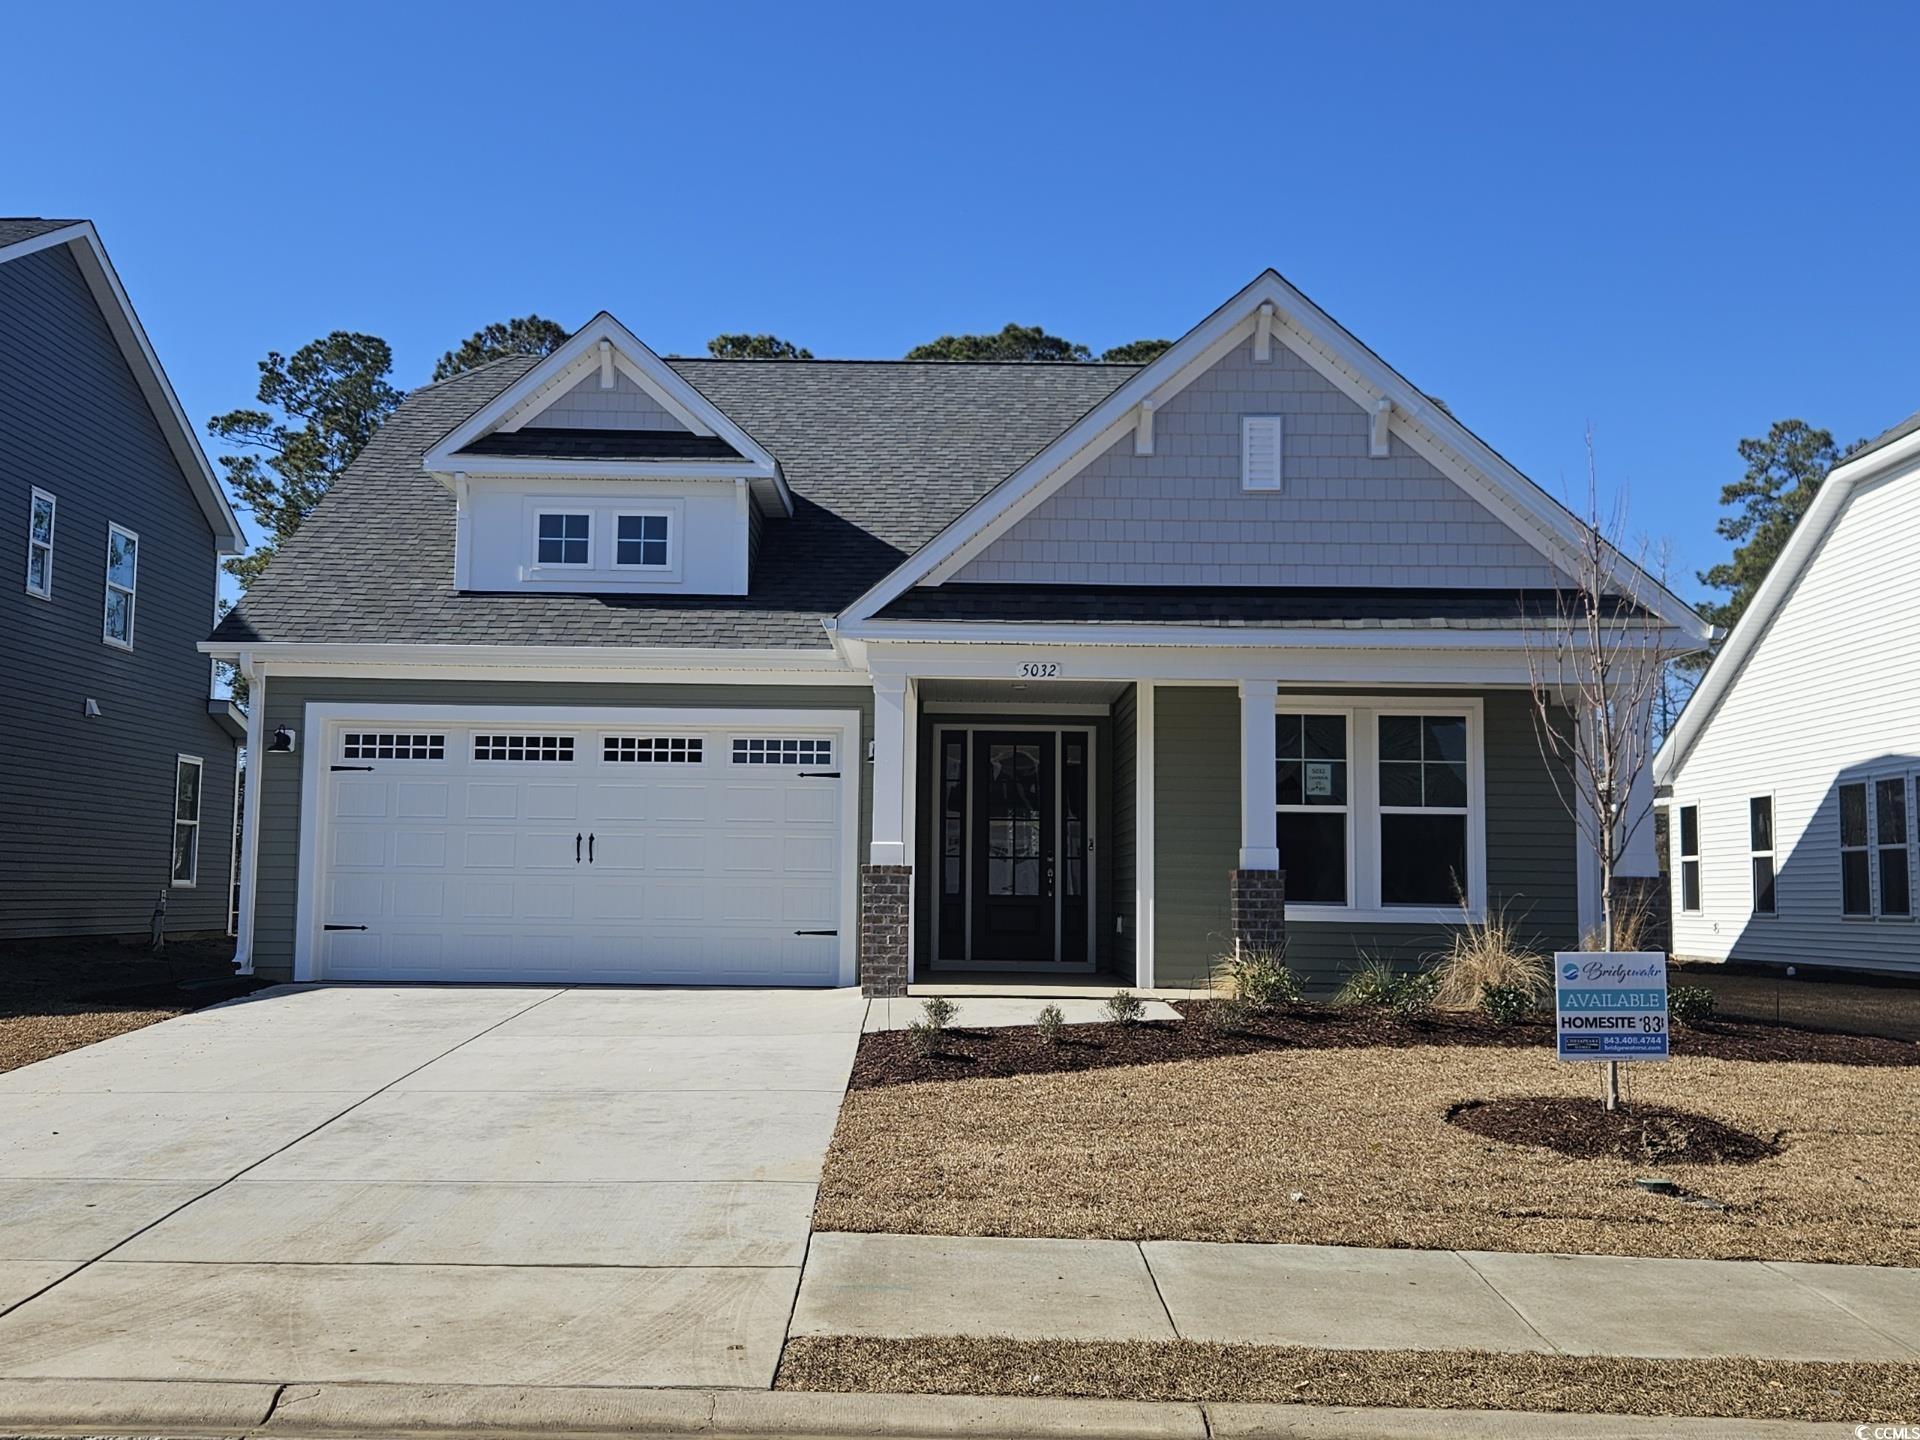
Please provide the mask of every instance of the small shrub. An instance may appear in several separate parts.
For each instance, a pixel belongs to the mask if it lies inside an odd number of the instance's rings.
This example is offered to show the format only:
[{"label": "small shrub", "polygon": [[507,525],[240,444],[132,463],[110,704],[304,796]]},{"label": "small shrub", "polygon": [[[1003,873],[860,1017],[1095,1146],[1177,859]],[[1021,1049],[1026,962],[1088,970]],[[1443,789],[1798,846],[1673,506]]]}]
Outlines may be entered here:
[{"label": "small shrub", "polygon": [[1106,1000],[1105,1009],[1110,1019],[1116,1024],[1131,1025],[1140,1021],[1144,1012],[1144,1003],[1130,991],[1121,989]]},{"label": "small shrub", "polygon": [[1503,909],[1491,911],[1483,922],[1465,921],[1452,932],[1450,949],[1438,959],[1435,1002],[1441,1009],[1466,1010],[1483,1005],[1486,989],[1517,990],[1530,999],[1543,993],[1548,987],[1550,972],[1546,958],[1522,946],[1512,924]]},{"label": "small shrub", "polygon": [[1387,1008],[1391,1003],[1398,978],[1389,966],[1378,960],[1368,960],[1351,973],[1336,997],[1336,1005],[1367,1008]]},{"label": "small shrub", "polygon": [[923,1058],[930,1058],[939,1052],[945,1028],[931,1024],[925,1020],[915,1020],[908,1025],[907,1032],[909,1043],[917,1055]]},{"label": "small shrub", "polygon": [[950,1028],[958,1013],[958,1006],[943,996],[928,997],[923,1003],[921,1023],[936,1034]]},{"label": "small shrub", "polygon": [[1533,1008],[1534,998],[1529,992],[1517,986],[1494,984],[1487,984],[1482,987],[1478,1008],[1493,1023],[1504,1026],[1518,1024],[1527,1017]]},{"label": "small shrub", "polygon": [[1060,1042],[1066,1025],[1064,1014],[1057,1005],[1047,1004],[1037,1014],[1035,1023],[1040,1041],[1049,1046],[1056,1045]]},{"label": "small shrub", "polygon": [[1222,958],[1215,966],[1214,988],[1243,1002],[1255,1012],[1299,1003],[1303,995],[1298,979],[1288,966],[1283,952],[1250,948]]},{"label": "small shrub", "polygon": [[1237,994],[1227,993],[1215,999],[1201,1011],[1201,1017],[1209,1027],[1225,1032],[1244,1030],[1254,1018],[1255,1011],[1250,1002]]},{"label": "small shrub", "polygon": [[1711,989],[1701,986],[1678,986],[1670,989],[1668,997],[1669,1018],[1676,1025],[1693,1027],[1713,1018],[1715,1011],[1715,996]]},{"label": "small shrub", "polygon": [[1375,959],[1367,961],[1351,974],[1336,998],[1336,1005],[1389,1010],[1403,1016],[1412,1017],[1425,1014],[1432,1010],[1439,985],[1438,977],[1431,971],[1417,971],[1405,974],[1398,973],[1384,961]]},{"label": "small shrub", "polygon": [[1410,1018],[1428,1014],[1434,1009],[1440,981],[1433,971],[1418,971],[1396,978],[1387,1003],[1396,1014]]}]

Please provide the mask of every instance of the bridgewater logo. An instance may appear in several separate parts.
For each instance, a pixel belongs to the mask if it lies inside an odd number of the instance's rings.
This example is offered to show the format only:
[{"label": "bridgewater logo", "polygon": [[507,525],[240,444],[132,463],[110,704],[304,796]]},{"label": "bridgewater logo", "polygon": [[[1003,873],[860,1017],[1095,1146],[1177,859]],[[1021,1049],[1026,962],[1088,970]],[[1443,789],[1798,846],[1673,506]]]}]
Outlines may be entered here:
[{"label": "bridgewater logo", "polygon": [[1664,966],[1658,962],[1635,965],[1620,963],[1610,963],[1594,960],[1582,963],[1568,962],[1563,965],[1561,973],[1563,980],[1570,981],[1583,980],[1588,983],[1605,982],[1624,984],[1630,981],[1664,979]]},{"label": "bridgewater logo", "polygon": [[1562,978],[1570,982],[1577,981],[1580,977],[1580,967],[1574,963],[1568,963],[1562,967]]}]

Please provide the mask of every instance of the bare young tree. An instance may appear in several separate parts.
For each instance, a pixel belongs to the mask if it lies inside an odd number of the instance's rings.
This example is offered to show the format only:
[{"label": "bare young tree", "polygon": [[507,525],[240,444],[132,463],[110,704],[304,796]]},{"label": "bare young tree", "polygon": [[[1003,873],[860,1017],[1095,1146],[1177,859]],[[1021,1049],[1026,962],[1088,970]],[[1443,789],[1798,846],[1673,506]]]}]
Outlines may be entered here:
[{"label": "bare young tree", "polygon": [[[1559,589],[1555,613],[1527,648],[1536,737],[1557,793],[1599,862],[1600,929],[1584,943],[1609,952],[1632,930],[1624,898],[1616,893],[1616,873],[1641,825],[1651,825],[1651,806],[1635,803],[1654,751],[1652,719],[1675,651],[1651,601],[1648,567],[1628,561],[1619,542],[1626,521],[1623,498],[1602,509],[1591,431],[1587,437],[1586,505],[1579,515],[1580,549],[1572,585]],[[1619,1061],[1605,1064],[1604,1104],[1611,1111],[1619,1101]]]}]

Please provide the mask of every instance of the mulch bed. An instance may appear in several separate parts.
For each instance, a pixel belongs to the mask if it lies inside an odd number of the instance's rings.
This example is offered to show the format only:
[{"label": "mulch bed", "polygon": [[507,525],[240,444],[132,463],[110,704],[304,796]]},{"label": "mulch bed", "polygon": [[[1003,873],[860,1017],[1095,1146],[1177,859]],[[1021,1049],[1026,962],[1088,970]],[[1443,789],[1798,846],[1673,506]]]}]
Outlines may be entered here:
[{"label": "mulch bed", "polygon": [[[1030,1341],[991,1337],[915,1338],[795,1336],[786,1343],[774,1383],[775,1390],[1006,1396],[1200,1403],[1248,1403],[1604,1414],[1645,1417],[1692,1416],[1868,1424],[1909,1421],[1920,1412],[1920,1364],[1817,1362],[1741,1358],[1673,1359],[1448,1351],[1363,1351],[1190,1341]],[[1470,1424],[1431,1424],[1419,1433],[1472,1434]],[[1607,1434],[1657,1432],[1617,1427]],[[1544,1422],[1528,1433],[1557,1433]]]},{"label": "mulch bed", "polygon": [[1634,1104],[1607,1111],[1596,1099],[1526,1096],[1463,1102],[1448,1108],[1446,1121],[1481,1136],[1511,1144],[1543,1147],[1579,1159],[1614,1158],[1646,1164],[1749,1164],[1780,1153],[1775,1143],[1705,1116],[1661,1105]]},{"label": "mulch bed", "polygon": [[[849,1088],[858,1090],[910,1083],[1065,1072],[1230,1056],[1276,1050],[1450,1046],[1551,1049],[1554,1030],[1549,1016],[1502,1027],[1476,1013],[1439,1012],[1414,1018],[1370,1008],[1298,1005],[1255,1016],[1234,1030],[1206,1022],[1210,1001],[1173,1001],[1184,1020],[1071,1025],[1054,1045],[1045,1043],[1034,1026],[947,1030],[933,1054],[923,1054],[906,1031],[882,1031],[862,1036]],[[1739,1020],[1716,1020],[1674,1032],[1673,1053],[1729,1060],[1902,1067],[1920,1065],[1920,1045],[1879,1037],[1840,1034]]]}]

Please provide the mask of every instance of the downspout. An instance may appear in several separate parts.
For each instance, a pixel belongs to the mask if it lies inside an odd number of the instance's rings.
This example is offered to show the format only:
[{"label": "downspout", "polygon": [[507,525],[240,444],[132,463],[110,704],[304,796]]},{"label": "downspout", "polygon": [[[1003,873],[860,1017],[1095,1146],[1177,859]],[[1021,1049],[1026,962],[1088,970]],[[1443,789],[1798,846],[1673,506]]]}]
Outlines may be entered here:
[{"label": "downspout", "polygon": [[253,953],[254,925],[262,783],[266,747],[265,732],[267,673],[265,662],[256,662],[250,651],[242,651],[235,665],[248,684],[245,793],[241,850],[241,891],[235,961],[237,974],[244,976],[254,975]]}]

